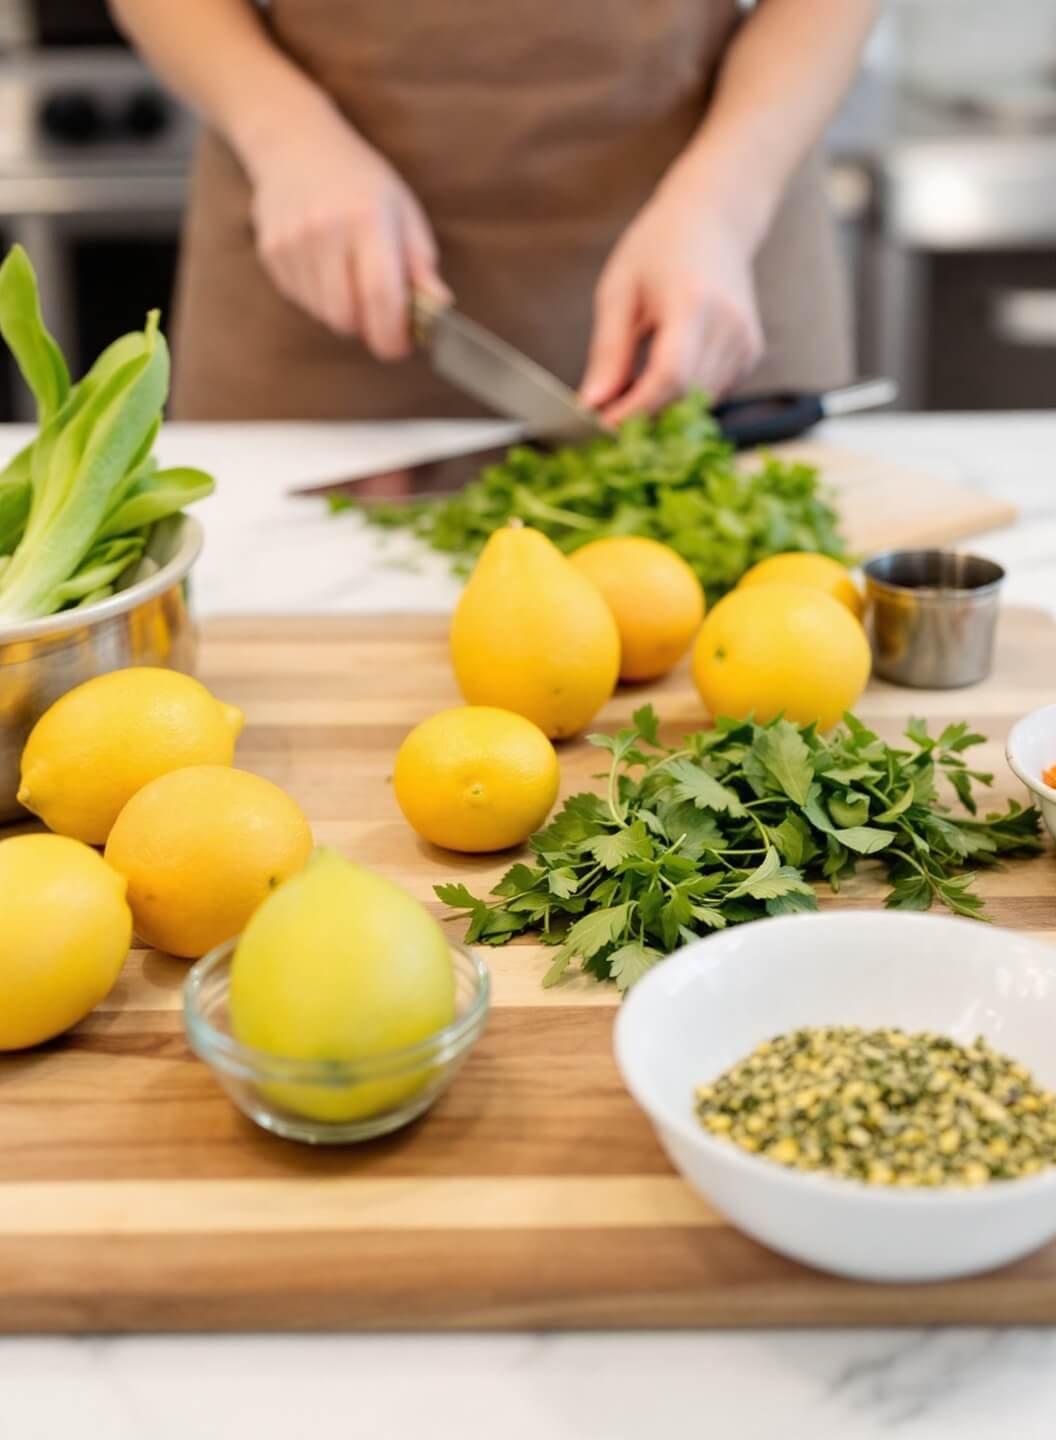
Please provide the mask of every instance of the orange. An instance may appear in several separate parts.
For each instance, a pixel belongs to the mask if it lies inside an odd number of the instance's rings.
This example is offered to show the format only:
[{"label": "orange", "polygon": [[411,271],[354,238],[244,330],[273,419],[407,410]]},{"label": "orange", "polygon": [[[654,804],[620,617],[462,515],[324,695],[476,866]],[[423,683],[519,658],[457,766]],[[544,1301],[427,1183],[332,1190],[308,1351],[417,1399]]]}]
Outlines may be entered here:
[{"label": "orange", "polygon": [[137,934],[147,944],[177,956],[195,958],[239,933],[264,898],[305,864],[313,848],[309,824],[296,803],[274,784],[256,775],[229,767],[204,765],[172,771],[141,788],[125,806],[111,830],[105,853],[106,861],[128,879],[128,899]]},{"label": "orange", "polygon": [[831,557],[810,552],[790,552],[771,556],[757,563],[742,576],[738,587],[761,584],[786,583],[802,584],[825,592],[846,606],[857,619],[861,619],[864,612],[864,597],[845,566]]},{"label": "orange", "polygon": [[692,661],[695,683],[713,716],[752,717],[763,724],[781,714],[798,724],[816,723],[822,730],[831,727],[857,702],[868,681],[872,658],[864,629],[842,604],[823,592],[802,585],[776,584],[738,588],[723,598],[706,617],[695,647]]},{"label": "orange", "polygon": [[446,710],[421,723],[407,736],[397,756],[394,774],[395,796],[407,820],[419,835],[437,845],[463,852],[489,852],[519,844],[541,825],[556,799],[559,782],[559,767],[553,745],[537,726],[518,714],[492,707],[470,706]]},{"label": "orange", "polygon": [[652,539],[631,536],[600,539],[573,552],[571,562],[597,586],[613,614],[620,635],[621,647],[620,678],[625,681],[643,681],[657,678],[668,672],[686,652],[703,619],[705,608],[704,592],[693,570],[672,548]]}]

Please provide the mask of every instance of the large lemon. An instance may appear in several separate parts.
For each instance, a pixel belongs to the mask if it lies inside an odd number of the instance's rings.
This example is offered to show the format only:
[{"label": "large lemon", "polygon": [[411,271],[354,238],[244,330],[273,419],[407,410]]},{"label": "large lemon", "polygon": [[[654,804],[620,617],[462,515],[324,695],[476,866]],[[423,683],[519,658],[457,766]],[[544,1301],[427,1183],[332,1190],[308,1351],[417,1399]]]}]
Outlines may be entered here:
[{"label": "large lemon", "polygon": [[[241,1042],[276,1056],[313,1061],[368,1062],[424,1040],[453,1021],[455,1004],[454,974],[449,946],[436,922],[412,896],[381,876],[345,860],[336,850],[318,849],[303,870],[263,903],[240,938],[231,966],[229,1005],[233,1032]],[[347,1085],[270,1084],[267,1091],[273,1100],[301,1114],[332,1122],[365,1118],[405,1100],[425,1084],[430,1072],[425,1064],[412,1073]]]},{"label": "large lemon", "polygon": [[39,719],[30,734],[22,756],[19,801],[56,832],[101,846],[125,803],[146,783],[172,770],[195,764],[230,764],[243,721],[241,710],[218,702],[202,684],[187,675],[162,668],[137,667],[97,676],[59,698]]},{"label": "large lemon", "polygon": [[794,722],[830,728],[856,703],[868,680],[872,660],[864,629],[843,604],[823,592],[803,586],[777,583],[736,589],[721,600],[707,616],[694,649],[693,671],[698,690],[712,714],[767,722],[782,714]]},{"label": "large lemon", "polygon": [[77,1023],[105,997],[116,979],[131,946],[132,922],[123,879],[95,851],[78,841],[59,836],[35,834],[13,837],[0,842],[0,1050],[18,1049],[42,1043]]},{"label": "large lemon", "polygon": [[516,523],[495,531],[487,541],[453,616],[450,638],[453,667],[463,697],[469,704],[500,707],[521,714],[539,726],[551,738],[568,738],[584,728],[611,695],[618,679],[620,644],[616,622],[598,590],[542,533]]},{"label": "large lemon", "polygon": [[561,774],[553,745],[534,723],[512,712],[486,706],[468,706],[446,710],[421,723],[407,736],[397,755],[394,773],[395,796],[410,825],[430,842],[456,851],[483,852],[500,850],[521,843],[542,823],[555,801]]},{"label": "large lemon", "polygon": [[845,566],[831,557],[811,552],[788,552],[766,558],[749,569],[741,578],[739,587],[761,584],[782,583],[802,584],[825,592],[846,606],[856,618],[861,619],[864,612],[864,597]]},{"label": "large lemon", "polygon": [[260,903],[283,882],[303,866],[312,849],[312,836],[307,820],[295,802],[275,785],[260,776],[223,766],[197,766],[174,771],[147,784],[132,797],[115,822],[105,849],[106,860],[127,879],[129,900],[137,934],[147,944],[177,956],[197,957],[240,932]]},{"label": "large lemon", "polygon": [[686,652],[702,621],[706,602],[699,580],[685,561],[671,548],[647,537],[605,537],[573,552],[571,562],[598,587],[614,616],[621,640],[620,678],[632,682],[654,679],[668,672]]}]

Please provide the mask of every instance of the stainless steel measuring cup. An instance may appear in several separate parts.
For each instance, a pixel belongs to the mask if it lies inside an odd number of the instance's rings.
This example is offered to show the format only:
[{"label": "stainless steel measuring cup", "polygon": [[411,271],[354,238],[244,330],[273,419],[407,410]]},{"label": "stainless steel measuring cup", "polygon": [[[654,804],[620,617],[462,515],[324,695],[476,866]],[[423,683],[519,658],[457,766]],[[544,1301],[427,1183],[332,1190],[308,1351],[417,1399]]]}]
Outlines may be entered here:
[{"label": "stainless steel measuring cup", "polygon": [[868,605],[867,625],[873,650],[875,675],[895,683],[918,688],[957,688],[984,680],[990,671],[1000,587],[1006,575],[1002,567],[989,559],[945,550],[894,550],[873,558],[864,567]]}]

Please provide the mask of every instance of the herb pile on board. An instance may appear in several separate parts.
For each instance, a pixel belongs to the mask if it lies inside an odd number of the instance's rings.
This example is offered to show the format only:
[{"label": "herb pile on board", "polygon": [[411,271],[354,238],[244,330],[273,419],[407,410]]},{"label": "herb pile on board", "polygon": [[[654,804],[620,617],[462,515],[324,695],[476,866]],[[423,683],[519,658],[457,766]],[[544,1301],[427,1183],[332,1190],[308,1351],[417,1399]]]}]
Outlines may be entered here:
[{"label": "herb pile on board", "polygon": [[814,467],[767,457],[750,472],[737,467],[702,394],[696,393],[672,405],[654,419],[638,417],[625,421],[616,436],[598,438],[584,445],[545,452],[524,446],[513,448],[502,463],[488,467],[457,496],[404,503],[360,502],[338,494],[330,498],[332,510],[360,509],[373,525],[409,529],[433,548],[456,556],[455,571],[465,574],[491,533],[516,517],[544,533],[565,553],[604,537],[642,534],[673,547],[695,570],[711,604],[734,586],[748,569],[766,556],[791,550],[819,552],[842,560],[847,554]]},{"label": "herb pile on board", "polygon": [[[672,948],[730,924],[818,907],[811,881],[826,881],[836,892],[865,856],[884,864],[891,886],[887,907],[926,911],[935,900],[959,915],[983,919],[983,901],[973,892],[971,867],[996,863],[1000,856],[1040,852],[1039,812],[1011,801],[1005,812],[979,818],[972,787],[991,784],[993,777],[970,768],[964,754],[985,739],[962,724],[949,725],[934,739],[919,719],[909,723],[906,748],[891,747],[852,715],[828,738],[782,719],[762,725],[720,719],[714,729],[690,735],[677,751],[660,743],[656,713],[647,705],[635,713],[633,727],[589,740],[611,757],[604,794],[578,793],[529,843],[535,861],[513,865],[486,901],[459,884],[436,886],[437,897],[468,920],[467,943],[503,944],[526,931],[559,948],[543,984],[554,985],[572,964],[625,990]],[[956,814],[939,801],[938,777],[946,777],[964,809]]]}]

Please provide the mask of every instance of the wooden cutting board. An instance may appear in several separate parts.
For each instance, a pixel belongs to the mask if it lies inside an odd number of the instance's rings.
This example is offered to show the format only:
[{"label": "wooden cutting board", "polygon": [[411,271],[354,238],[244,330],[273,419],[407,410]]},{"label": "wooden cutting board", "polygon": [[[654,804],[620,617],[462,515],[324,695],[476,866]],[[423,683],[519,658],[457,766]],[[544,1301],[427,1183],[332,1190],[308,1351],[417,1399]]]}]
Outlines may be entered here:
[{"label": "wooden cutting board", "polygon": [[[0,1330],[54,1330],[531,1328],[1056,1322],[1056,1245],[998,1275],[923,1288],[870,1286],[831,1279],[778,1257],[733,1230],[674,1175],[648,1124],[622,1089],[611,1053],[615,992],[580,979],[543,993],[544,951],[522,944],[487,954],[496,980],[490,1025],[464,1070],[431,1114],[401,1134],[367,1146],[317,1151],[271,1137],[241,1118],[185,1043],[179,1008],[185,965],[154,953],[135,953],[109,1000],[70,1035],[38,1051],[0,1058]],[[205,628],[202,675],[218,694],[245,707],[248,721],[238,760],[286,787],[308,811],[317,837],[400,881],[436,910],[431,885],[454,876],[486,889],[507,862],[445,855],[418,842],[397,813],[388,778],[396,745],[415,721],[456,699],[439,618],[243,619]],[[994,679],[974,690],[925,695],[874,684],[859,710],[892,739],[912,712],[938,723],[962,717],[993,738],[980,759],[998,774],[995,801],[1017,792],[1001,753],[1011,719],[1052,696],[1056,626],[1037,612],[1006,615]],[[1049,855],[981,877],[991,916],[1001,924],[1056,939],[1056,862]],[[684,666],[655,690],[620,693],[600,719],[615,726],[649,695],[675,735],[702,722]],[[581,743],[562,750],[565,793],[589,784],[598,760]],[[883,896],[875,877],[864,876],[824,907],[874,907]]]},{"label": "wooden cutting board", "polygon": [[[865,556],[889,549],[947,544],[1007,526],[1017,518],[1016,508],[1006,501],[988,495],[954,479],[819,441],[803,440],[776,446],[773,452],[790,461],[800,461],[818,468],[840,517],[840,528],[853,554]],[[757,457],[745,456],[745,465],[757,464]]]}]

